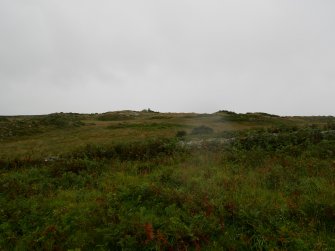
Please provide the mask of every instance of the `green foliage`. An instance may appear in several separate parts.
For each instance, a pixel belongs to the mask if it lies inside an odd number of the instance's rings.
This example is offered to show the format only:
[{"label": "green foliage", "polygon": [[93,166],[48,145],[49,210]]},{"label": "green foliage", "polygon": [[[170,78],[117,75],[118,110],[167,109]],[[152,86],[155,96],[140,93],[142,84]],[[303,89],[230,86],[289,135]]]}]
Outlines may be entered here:
[{"label": "green foliage", "polygon": [[327,122],[327,124],[323,127],[327,130],[335,130],[335,122]]},{"label": "green foliage", "polygon": [[[202,144],[194,144],[201,134],[190,134],[180,142],[176,136],[176,127],[170,127],[171,138],[164,137],[127,139],[117,142],[89,143],[63,154],[51,154],[47,157],[16,156],[12,158],[0,158],[0,250],[330,250],[334,249],[335,220],[334,151],[335,140],[331,127],[325,124],[313,126],[293,126],[289,124],[285,126],[242,130],[233,130],[207,135],[211,137],[219,137],[216,141],[210,138],[201,139]],[[75,114],[46,116],[43,128],[58,129],[64,126],[63,121],[78,121],[82,118]],[[152,133],[157,126],[147,122]],[[102,131],[107,134],[112,132],[104,127]],[[141,131],[141,127],[135,127],[136,133]],[[24,118],[32,122],[37,118]],[[120,133],[130,128],[120,128]],[[72,128],[72,122],[64,127]]]},{"label": "green foliage", "polygon": [[104,159],[116,159],[124,161],[127,160],[141,160],[154,159],[152,158],[171,156],[176,153],[183,151],[174,139],[163,138],[159,139],[150,139],[143,141],[136,141],[124,143],[120,143],[108,146],[103,146],[88,144],[83,149],[79,149],[68,156],[64,156],[76,159],[91,159],[95,160]]},{"label": "green foliage", "polygon": [[80,120],[80,115],[74,114],[54,113],[54,114],[39,116],[33,118],[29,117],[16,118],[8,119],[5,118],[0,124],[0,140],[15,138],[23,136],[30,136],[42,133],[48,130],[53,129],[61,129],[79,127],[85,124]]},{"label": "green foliage", "polygon": [[308,127],[300,129],[289,127],[285,129],[281,128],[271,128],[267,130],[256,132],[251,132],[247,135],[239,138],[233,143],[235,147],[246,150],[251,150],[256,148],[264,151],[284,153],[288,155],[299,156],[303,154],[311,155],[315,157],[334,158],[335,150],[330,146],[335,144],[335,140],[332,133],[324,133],[320,128],[310,128]]},{"label": "green foliage", "polygon": [[196,135],[206,134],[210,134],[214,132],[215,131],[211,128],[207,126],[202,125],[202,126],[197,127],[193,128],[191,134]]},{"label": "green foliage", "polygon": [[43,116],[37,121],[40,125],[48,126],[52,126],[58,128],[60,128],[73,127],[85,125],[80,121],[80,119],[79,115],[75,114],[54,113],[49,115]]},{"label": "green foliage", "polygon": [[154,111],[149,108],[148,109],[144,109],[140,112],[145,113],[160,113],[155,111]]},{"label": "green foliage", "polygon": [[264,113],[245,113],[247,114],[236,113],[228,111],[219,111],[218,114],[221,115],[219,121],[226,123],[234,122],[239,123],[261,125],[266,125],[266,124],[278,126],[287,124],[289,122],[285,122],[285,124],[283,124],[283,120],[280,116]]},{"label": "green foliage", "polygon": [[184,138],[187,134],[187,132],[185,131],[177,131],[176,136],[178,138]]},{"label": "green foliage", "polygon": [[107,127],[109,129],[131,129],[150,130],[157,130],[175,128],[181,128],[186,126],[180,124],[166,123],[117,123],[119,124],[114,124]]},{"label": "green foliage", "polygon": [[41,128],[38,124],[38,122],[27,119],[24,119],[20,120],[8,120],[0,124],[0,139],[6,139],[21,136],[31,135],[42,132]]},{"label": "green foliage", "polygon": [[234,111],[224,110],[220,110],[216,113],[220,113],[232,115],[236,115],[238,113],[232,112]]},{"label": "green foliage", "polygon": [[9,121],[8,118],[4,117],[5,116],[0,116],[0,122],[8,122]]},{"label": "green foliage", "polygon": [[101,121],[116,121],[131,120],[136,118],[134,114],[130,113],[105,113],[98,116],[97,119]]}]

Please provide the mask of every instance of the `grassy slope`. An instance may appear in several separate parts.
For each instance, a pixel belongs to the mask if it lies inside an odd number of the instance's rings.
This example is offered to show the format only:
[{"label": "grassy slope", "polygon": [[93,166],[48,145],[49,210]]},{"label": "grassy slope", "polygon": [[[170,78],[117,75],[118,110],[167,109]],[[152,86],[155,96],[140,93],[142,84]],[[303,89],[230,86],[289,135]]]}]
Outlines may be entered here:
[{"label": "grassy slope", "polygon": [[[140,112],[135,115],[128,117],[130,118],[117,120],[113,117],[109,120],[104,115],[101,121],[99,115],[78,115],[78,119],[84,123],[84,126],[60,126],[56,124],[37,126],[30,121],[40,122],[32,116],[18,117],[10,117],[8,121],[16,121],[16,123],[9,123],[0,121],[0,131],[2,127],[5,132],[17,127],[17,131],[16,135],[3,137],[9,133],[0,133],[0,159],[32,155],[32,157],[44,157],[48,155],[56,155],[73,150],[80,146],[90,143],[105,144],[136,139],[144,139],[150,137],[170,137],[175,135],[178,130],[183,130],[190,132],[194,126],[206,125],[214,129],[217,133],[225,131],[237,130],[241,130],[250,128],[265,127],[281,124],[294,124],[298,125],[310,123],[308,120],[301,118],[266,118],[260,121],[254,120],[238,120],[230,119],[228,114],[176,114],[172,113],[166,114],[146,113]],[[64,115],[65,122],[68,116]]]},{"label": "grassy slope", "polygon": [[[329,129],[326,124],[334,121],[333,117],[276,117],[265,114],[234,114],[223,112],[212,114],[167,114],[125,111],[112,113],[87,115],[73,114],[57,114],[35,117],[13,117],[0,119],[0,205],[0,249],[19,249],[64,250],[78,248],[84,250],[138,250],[201,249],[217,250],[221,248],[225,250],[273,249],[282,250],[331,250],[335,248],[334,230],[335,220],[335,176],[334,137],[322,132]],[[174,135],[181,130],[188,132],[183,142],[203,142],[196,145],[181,147]],[[191,130],[202,125],[215,129],[210,135],[194,135]],[[226,144],[212,143],[212,138],[234,137],[233,143]]]}]

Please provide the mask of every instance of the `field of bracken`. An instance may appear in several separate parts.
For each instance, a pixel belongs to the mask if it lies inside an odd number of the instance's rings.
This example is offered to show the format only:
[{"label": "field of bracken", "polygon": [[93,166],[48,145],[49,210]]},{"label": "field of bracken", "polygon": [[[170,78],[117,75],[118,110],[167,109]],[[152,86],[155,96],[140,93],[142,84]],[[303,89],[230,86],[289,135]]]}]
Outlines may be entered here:
[{"label": "field of bracken", "polygon": [[0,117],[0,250],[335,250],[335,117],[283,117],[262,113],[237,114],[226,110],[211,114],[179,113],[158,113],[148,109],[140,112],[126,111],[92,114],[59,113],[51,115]]}]

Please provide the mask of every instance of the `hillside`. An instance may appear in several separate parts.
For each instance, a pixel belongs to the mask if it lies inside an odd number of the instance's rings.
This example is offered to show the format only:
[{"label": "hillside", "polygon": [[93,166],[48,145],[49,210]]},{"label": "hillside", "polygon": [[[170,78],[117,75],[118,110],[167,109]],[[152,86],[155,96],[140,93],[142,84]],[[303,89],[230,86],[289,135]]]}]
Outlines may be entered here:
[{"label": "hillside", "polygon": [[0,250],[330,250],[335,248],[335,117],[284,117],[263,113],[239,114],[225,110],[210,114],[182,113],[162,113],[145,110],[109,112],[100,114],[59,113],[35,116],[0,116]]}]

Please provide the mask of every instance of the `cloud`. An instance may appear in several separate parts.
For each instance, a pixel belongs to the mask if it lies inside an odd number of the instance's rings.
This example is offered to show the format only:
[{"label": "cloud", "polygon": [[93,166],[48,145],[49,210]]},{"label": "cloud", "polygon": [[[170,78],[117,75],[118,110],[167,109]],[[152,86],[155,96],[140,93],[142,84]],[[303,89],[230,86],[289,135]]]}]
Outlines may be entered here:
[{"label": "cloud", "polygon": [[47,1],[37,0],[28,2],[3,0],[0,4],[0,114],[45,113],[57,111],[90,112],[100,112],[119,109],[140,109],[149,107],[163,111],[184,111],[213,112],[220,109],[231,109],[239,112],[260,111],[282,114],[333,114],[334,101],[332,97],[335,92],[334,81],[335,35],[332,31],[335,24],[334,12],[335,4],[332,0],[314,1],[264,0],[248,1],[244,0],[206,1],[175,0],[167,1],[148,0],[142,1],[113,1],[99,0],[94,2],[86,0],[60,1],[53,0]]}]

